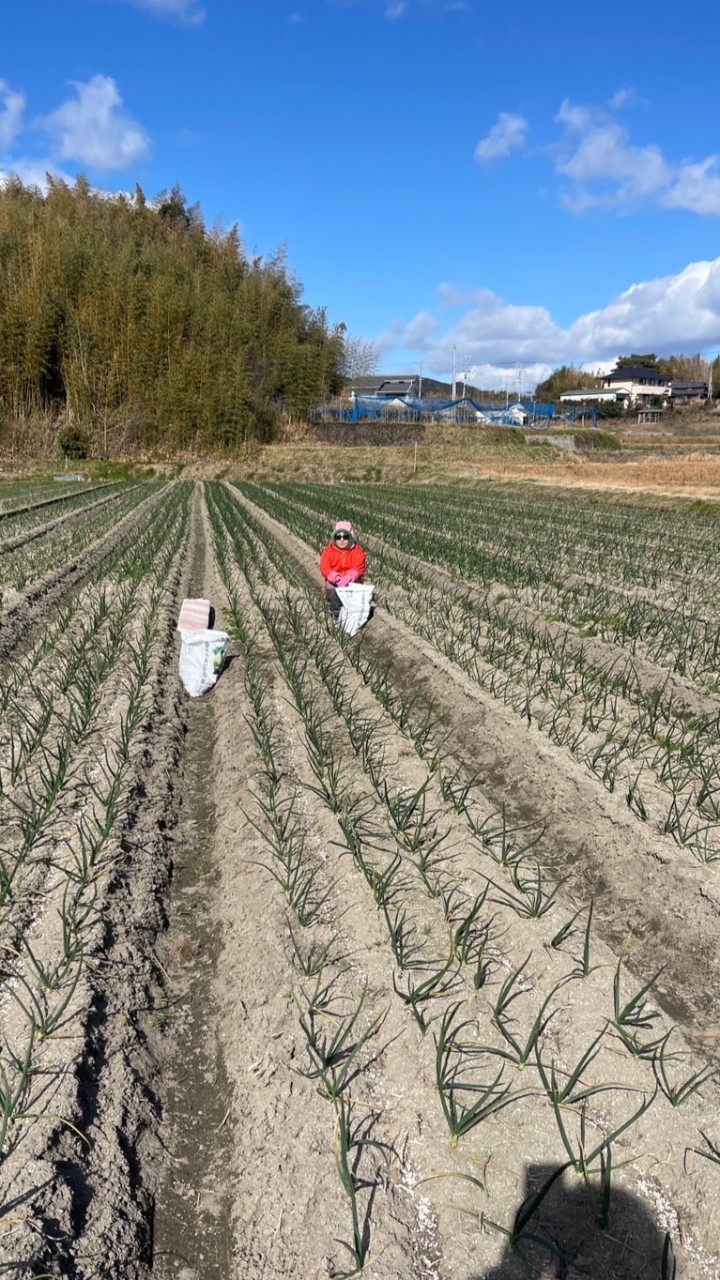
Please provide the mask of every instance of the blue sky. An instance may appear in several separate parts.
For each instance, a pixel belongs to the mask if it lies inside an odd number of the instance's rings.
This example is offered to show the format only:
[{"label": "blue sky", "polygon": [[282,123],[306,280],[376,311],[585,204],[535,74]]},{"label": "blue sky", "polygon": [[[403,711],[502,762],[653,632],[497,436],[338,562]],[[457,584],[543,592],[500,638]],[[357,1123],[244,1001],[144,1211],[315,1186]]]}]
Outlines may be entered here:
[{"label": "blue sky", "polygon": [[311,305],[326,305],[331,320],[378,344],[382,370],[422,369],[446,377],[455,359],[481,385],[515,385],[519,363],[525,391],[553,365],[571,360],[596,369],[628,350],[715,351],[720,343],[720,81],[717,7],[691,0],[681,10],[661,2],[652,12],[611,0],[601,10],[566,3],[501,5],[467,0],[26,0],[3,14],[0,50],[0,172],[42,183],[47,170],[72,178],[81,171],[104,190],[131,190],[138,181],[149,196],[178,182],[191,202],[200,202],[207,222],[239,223],[248,252],[270,254],[282,244]]}]

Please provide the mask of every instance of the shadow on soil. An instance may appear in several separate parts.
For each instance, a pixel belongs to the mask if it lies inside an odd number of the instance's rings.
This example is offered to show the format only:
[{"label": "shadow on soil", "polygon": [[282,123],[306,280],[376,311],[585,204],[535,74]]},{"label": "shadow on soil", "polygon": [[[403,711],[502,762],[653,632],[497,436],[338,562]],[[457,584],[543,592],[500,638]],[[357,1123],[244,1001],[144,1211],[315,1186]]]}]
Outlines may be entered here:
[{"label": "shadow on soil", "polygon": [[[639,1200],[625,1190],[613,1188],[606,1202],[599,1184],[587,1189],[576,1176],[570,1181],[564,1165],[532,1164],[526,1170],[525,1196],[517,1211],[515,1224],[523,1224],[520,1236],[512,1245],[509,1241],[501,1263],[491,1271],[473,1275],[471,1280],[513,1280],[530,1275],[547,1280],[572,1280],[583,1275],[595,1280],[634,1280],[676,1276],[670,1243],[667,1258],[662,1260],[666,1242]],[[547,1192],[538,1204],[544,1188]]]}]

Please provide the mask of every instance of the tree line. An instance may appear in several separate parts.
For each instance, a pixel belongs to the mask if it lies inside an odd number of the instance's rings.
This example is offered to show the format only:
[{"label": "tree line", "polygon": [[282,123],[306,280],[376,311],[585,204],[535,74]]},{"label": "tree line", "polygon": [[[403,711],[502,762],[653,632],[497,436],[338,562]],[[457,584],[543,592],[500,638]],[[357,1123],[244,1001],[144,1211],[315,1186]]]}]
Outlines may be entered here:
[{"label": "tree line", "polygon": [[150,201],[138,187],[133,196],[99,194],[81,177],[72,186],[50,178],[46,194],[13,179],[0,192],[0,441],[22,421],[30,449],[34,424],[52,421],[67,452],[101,454],[129,448],[231,450],[249,439],[271,439],[282,411],[302,418],[325,396],[339,392],[345,360],[345,326],[330,327],[325,311],[303,305],[301,287],[280,252],[268,259],[247,257],[236,229],[208,231],[198,206],[189,206],[179,187]]}]

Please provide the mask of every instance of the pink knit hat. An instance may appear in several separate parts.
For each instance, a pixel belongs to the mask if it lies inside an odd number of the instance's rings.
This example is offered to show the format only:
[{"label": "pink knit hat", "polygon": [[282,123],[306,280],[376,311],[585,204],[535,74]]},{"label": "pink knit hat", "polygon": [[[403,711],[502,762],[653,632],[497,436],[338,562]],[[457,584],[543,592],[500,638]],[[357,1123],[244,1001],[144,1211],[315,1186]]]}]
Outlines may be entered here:
[{"label": "pink knit hat", "polygon": [[344,520],[340,520],[335,523],[333,532],[347,532],[354,535],[354,529],[351,521]]}]

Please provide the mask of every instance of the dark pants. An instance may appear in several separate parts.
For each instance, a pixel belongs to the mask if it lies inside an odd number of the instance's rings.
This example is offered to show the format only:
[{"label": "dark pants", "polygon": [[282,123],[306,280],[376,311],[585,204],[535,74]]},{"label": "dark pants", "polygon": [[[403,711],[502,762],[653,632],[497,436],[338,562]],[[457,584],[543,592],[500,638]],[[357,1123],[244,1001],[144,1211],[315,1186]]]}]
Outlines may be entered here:
[{"label": "dark pants", "polygon": [[326,592],[326,598],[330,614],[335,619],[339,618],[342,607],[342,603],[334,587],[328,585]]}]

